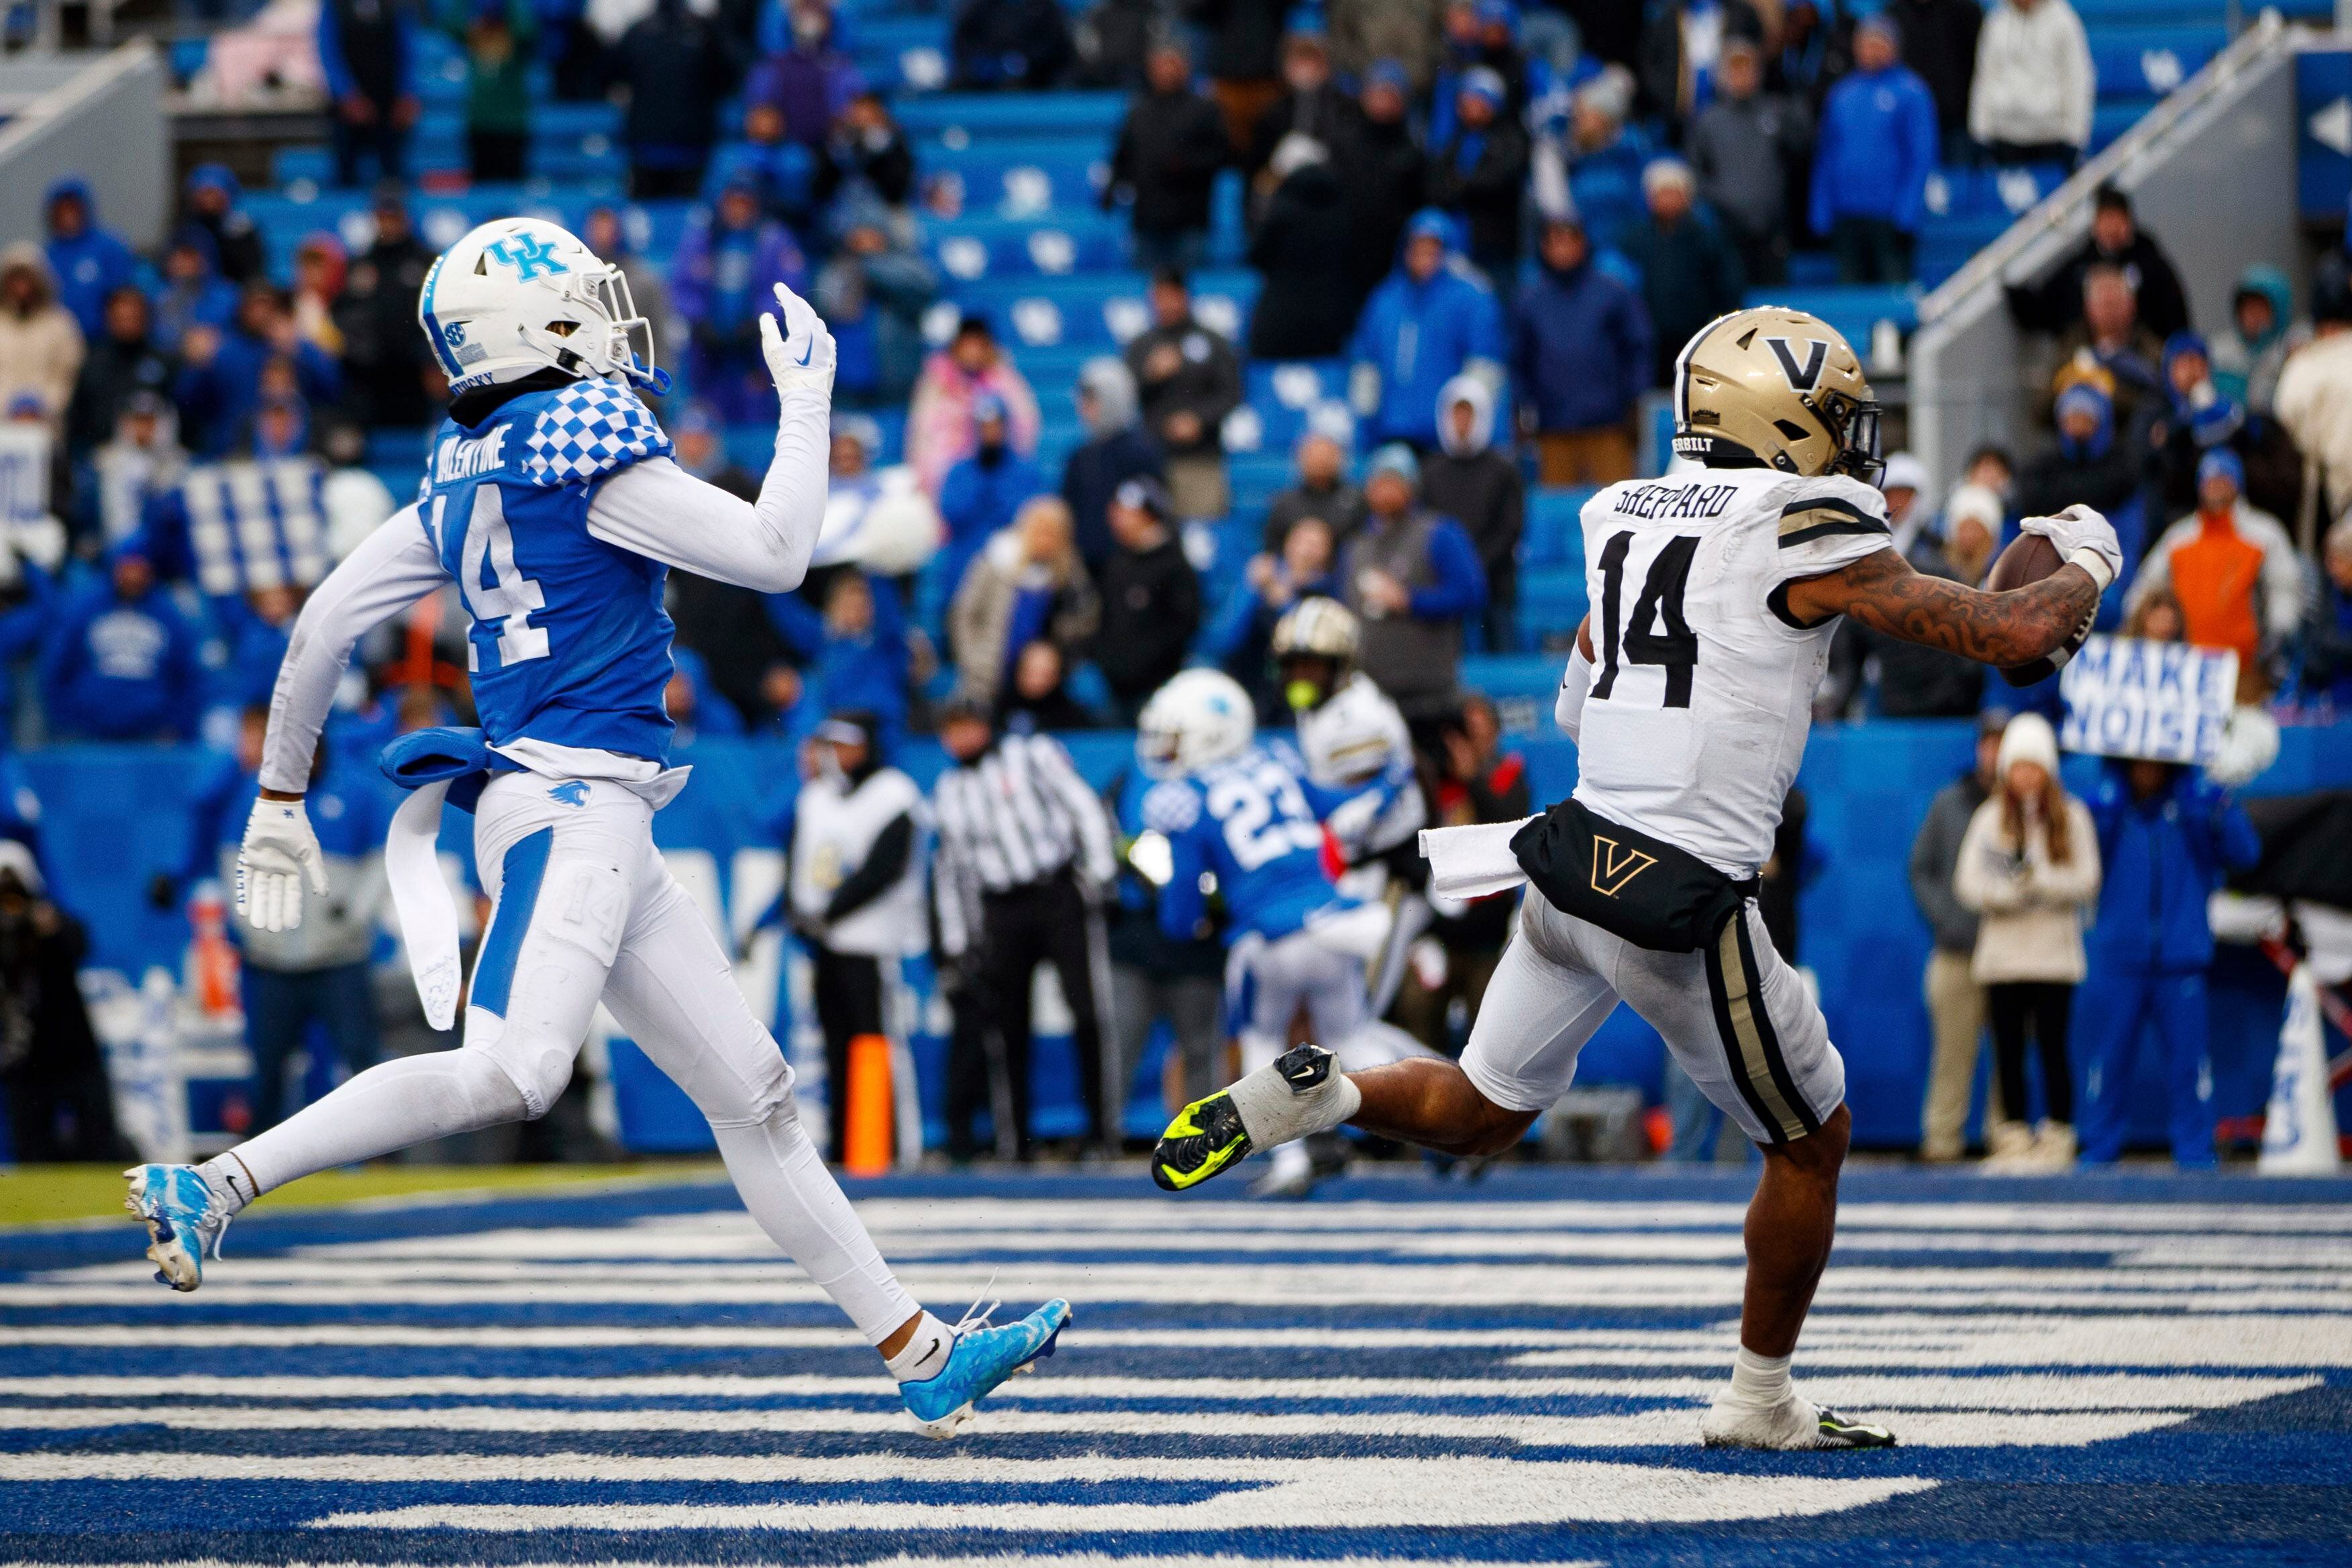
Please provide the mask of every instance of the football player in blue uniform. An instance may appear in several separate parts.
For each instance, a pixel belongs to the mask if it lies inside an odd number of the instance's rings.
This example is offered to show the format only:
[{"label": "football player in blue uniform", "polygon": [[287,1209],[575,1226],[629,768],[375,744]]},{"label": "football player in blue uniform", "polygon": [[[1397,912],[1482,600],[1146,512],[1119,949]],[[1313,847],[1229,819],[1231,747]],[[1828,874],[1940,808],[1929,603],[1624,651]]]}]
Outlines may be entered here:
[{"label": "football player in blue uniform", "polygon": [[544,1113],[564,1088],[600,1000],[704,1113],[745,1205],[772,1239],[817,1281],[881,1354],[923,1431],[950,1437],[980,1396],[1050,1351],[1070,1309],[1059,1300],[998,1328],[982,1314],[949,1326],[904,1291],[833,1179],[797,1116],[789,1064],[743,1000],[718,940],[653,847],[651,819],[687,782],[669,763],[670,623],[661,606],[669,567],[767,592],[789,591],[803,580],[824,511],[834,341],[813,308],[782,286],[759,329],[782,408],[773,459],[755,505],[687,475],[635,389],[667,390],[624,276],[554,224],[511,218],[477,227],[437,260],[420,289],[419,320],[453,394],[417,497],[368,537],[313,594],[297,623],[273,695],[257,800],[238,862],[238,909],[259,930],[290,930],[328,883],[303,800],[321,726],[353,646],[369,629],[454,579],[470,616],[469,670],[482,729],[421,732],[387,748],[386,771],[419,790],[396,818],[387,856],[427,1016],[454,1014],[457,989],[454,925],[443,894],[402,883],[403,847],[428,846],[443,798],[472,810],[481,879],[495,903],[466,998],[462,1048],[386,1062],[205,1166],[146,1166],[131,1170],[130,1207],[148,1223],[160,1281],[193,1291],[230,1218],[260,1195],[312,1172],[374,1158],[417,1143]]},{"label": "football player in blue uniform", "polygon": [[[1161,929],[1178,940],[1201,935],[1212,925],[1206,889],[1213,885],[1223,904],[1229,999],[1237,1018],[1244,1074],[1270,1065],[1286,1048],[1293,1020],[1303,1008],[1317,1039],[1343,1061],[1368,1068],[1432,1052],[1401,1030],[1373,1018],[1364,966],[1386,940],[1389,911],[1341,897],[1323,866],[1323,828],[1309,804],[1297,755],[1286,745],[1256,743],[1253,703],[1239,684],[1218,670],[1183,671],[1153,695],[1139,717],[1138,757],[1146,772],[1159,779],[1141,802],[1143,825],[1168,842],[1168,874],[1158,903]],[[1312,1165],[1304,1142],[1276,1147],[1270,1172],[1252,1189],[1262,1197],[1299,1197],[1312,1186]]]}]

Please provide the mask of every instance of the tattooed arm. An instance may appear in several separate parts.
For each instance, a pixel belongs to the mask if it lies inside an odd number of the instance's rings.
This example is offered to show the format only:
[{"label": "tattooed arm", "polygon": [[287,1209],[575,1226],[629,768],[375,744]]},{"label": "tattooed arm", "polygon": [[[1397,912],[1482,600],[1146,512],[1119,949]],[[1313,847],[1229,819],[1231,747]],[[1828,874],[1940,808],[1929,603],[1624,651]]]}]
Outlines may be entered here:
[{"label": "tattooed arm", "polygon": [[1887,548],[1832,574],[1788,583],[1784,601],[1790,619],[1810,626],[1843,613],[1881,634],[1942,650],[1979,663],[2012,667],[2032,663],[2056,649],[2095,612],[2102,590],[2090,571],[2069,563],[2038,582],[2007,592],[1988,592],[1916,572],[1895,550]]}]

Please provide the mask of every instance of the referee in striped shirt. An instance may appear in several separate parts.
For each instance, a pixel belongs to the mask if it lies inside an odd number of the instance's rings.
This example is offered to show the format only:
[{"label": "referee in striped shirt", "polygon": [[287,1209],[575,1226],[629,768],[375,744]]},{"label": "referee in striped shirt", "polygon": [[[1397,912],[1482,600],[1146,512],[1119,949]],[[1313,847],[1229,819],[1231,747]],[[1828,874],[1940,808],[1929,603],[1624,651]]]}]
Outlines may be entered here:
[{"label": "referee in striped shirt", "polygon": [[933,870],[939,955],[952,979],[958,1017],[946,1105],[951,1157],[970,1157],[972,1121],[988,1093],[990,1043],[1001,1044],[1002,1095],[996,1096],[999,1149],[1004,1147],[1008,1111],[1016,1158],[1031,1157],[1031,981],[1039,964],[1051,964],[1073,1016],[1074,1040],[1092,1148],[1118,1153],[1122,1085],[1105,1084],[1102,1026],[1108,1015],[1107,946],[1096,903],[1116,876],[1111,822],[1101,802],[1077,773],[1063,746],[1045,735],[997,735],[984,707],[959,700],[944,715],[940,739],[956,765],[939,775],[932,801],[938,840]]}]

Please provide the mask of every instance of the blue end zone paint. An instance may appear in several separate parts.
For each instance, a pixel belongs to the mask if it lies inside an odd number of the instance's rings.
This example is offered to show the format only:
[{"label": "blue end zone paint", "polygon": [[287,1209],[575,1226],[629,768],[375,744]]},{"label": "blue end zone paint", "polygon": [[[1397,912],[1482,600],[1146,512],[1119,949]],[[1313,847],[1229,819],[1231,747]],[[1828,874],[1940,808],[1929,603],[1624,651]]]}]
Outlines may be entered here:
[{"label": "blue end zone paint", "polygon": [[[1717,1378],[1737,1300],[1738,1223],[1750,1175],[1517,1167],[1470,1188],[1401,1171],[1340,1184],[1306,1209],[1161,1197],[1139,1174],[857,1183],[883,1244],[937,1308],[1003,1267],[998,1291],[1024,1308],[1039,1281],[1067,1281],[1080,1313],[1057,1358],[989,1411],[1112,1421],[1109,1430],[1025,1430],[1011,1417],[942,1448],[899,1427],[871,1354],[780,1259],[772,1266],[722,1184],[245,1216],[204,1292],[184,1299],[145,1283],[131,1222],[0,1239],[0,1562],[861,1563],[1070,1554],[1768,1564],[2057,1563],[2234,1568],[2352,1559],[2352,1353],[2247,1367],[2248,1350],[2341,1331],[2352,1183],[2125,1174],[2016,1182],[1865,1166],[1846,1182],[1843,1239],[1797,1368],[1802,1386],[1865,1417],[1892,1386],[2024,1391],[2001,1442],[1848,1456],[1705,1453],[1680,1432],[1589,1448],[1512,1437],[1507,1420],[1611,1422],[1673,1406],[1672,1387]],[[1344,1479],[1392,1461],[1598,1465],[1559,1490],[1591,1497],[1662,1469],[1687,1476],[1685,1496],[1776,1498],[1819,1479],[1926,1481],[1927,1490],[1811,1514],[1668,1524],[1635,1518],[1508,1524],[1433,1490],[1413,1527],[1299,1521],[1241,1533],[1213,1521],[1271,1481],[1150,1477],[1152,1465],[1250,1461]],[[1210,1521],[1178,1530],[890,1525],[450,1529],[452,1508],[806,1505],[1209,1506]],[[2156,1365],[2140,1354],[2168,1316],[2092,1300],[2140,1276],[2197,1293],[2300,1293],[2300,1303],[2239,1302],[2210,1336],[2211,1363]],[[1339,1282],[1276,1305],[1217,1296],[1320,1270],[1478,1277],[1444,1300],[1343,1301]],[[80,1379],[445,1378],[428,1392],[80,1383]],[[2194,1385],[2222,1393],[2113,1437],[2054,1443],[2049,1424],[2124,1416]],[[2087,1346],[2072,1364],[2029,1353],[1954,1361],[1948,1348],[2040,1328]],[[276,1343],[263,1334],[448,1330],[446,1343]],[[444,1521],[320,1530],[330,1513],[425,1509]],[[1579,1305],[1541,1298],[1632,1267],[1655,1275]],[[592,1462],[677,1461],[670,1479],[587,1479]],[[940,1472],[941,1458],[1028,1461],[1035,1479]],[[308,1463],[301,1478],[206,1479],[201,1466]],[[459,1457],[479,1479],[399,1479],[397,1469]],[[601,1333],[595,1344],[526,1343],[520,1330]],[[107,1414],[110,1407],[211,1414],[177,1425]],[[551,1429],[483,1429],[484,1410],[515,1412]],[[1418,1336],[1387,1348],[1339,1343],[1342,1330]],[[1669,1358],[1579,1362],[1580,1343]],[[582,1457],[528,1479],[498,1472],[560,1454]],[[873,1417],[866,1429],[808,1429],[818,1415]],[[1377,1503],[1381,1486],[1335,1479],[1332,1492]],[[2014,1298],[1957,1307],[1944,1299],[1977,1287]],[[1307,1421],[1276,1435],[1248,1424],[1286,1411]],[[2230,1381],[2259,1376],[2283,1391],[2239,1398]],[[814,1466],[870,1461],[858,1479],[824,1479]],[[698,1410],[741,1415],[731,1429],[689,1425]],[[89,1473],[12,1480],[36,1464]],[[734,1382],[596,1386],[642,1377]],[[1522,1364],[1549,1344],[1574,1364]],[[1107,1475],[1057,1473],[1079,1456]]]},{"label": "blue end zone paint", "polygon": [[516,842],[504,855],[497,910],[478,958],[468,1005],[501,1018],[505,1016],[520,947],[533,916],[551,847],[552,829],[542,829]]}]

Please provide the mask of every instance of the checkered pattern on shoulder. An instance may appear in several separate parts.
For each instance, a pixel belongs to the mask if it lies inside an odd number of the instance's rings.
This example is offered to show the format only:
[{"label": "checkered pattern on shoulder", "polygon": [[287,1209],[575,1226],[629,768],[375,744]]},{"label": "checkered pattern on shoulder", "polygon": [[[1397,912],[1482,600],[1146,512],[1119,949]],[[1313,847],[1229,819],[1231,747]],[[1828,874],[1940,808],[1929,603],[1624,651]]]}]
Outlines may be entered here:
[{"label": "checkered pattern on shoulder", "polygon": [[535,485],[549,487],[593,479],[643,459],[670,454],[671,443],[634,392],[608,381],[583,380],[558,391],[540,413],[526,441],[523,472]]}]

